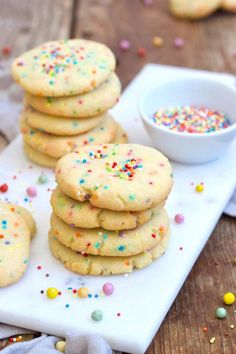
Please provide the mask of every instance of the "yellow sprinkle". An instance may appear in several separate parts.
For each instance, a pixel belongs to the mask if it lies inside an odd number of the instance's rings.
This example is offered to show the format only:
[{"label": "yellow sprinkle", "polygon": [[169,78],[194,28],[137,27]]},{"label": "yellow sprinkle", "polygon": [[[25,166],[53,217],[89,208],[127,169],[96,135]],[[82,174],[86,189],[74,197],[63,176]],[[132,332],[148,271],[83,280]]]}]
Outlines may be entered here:
[{"label": "yellow sprinkle", "polygon": [[214,344],[216,339],[214,338],[216,337],[213,337],[208,341],[212,344]]},{"label": "yellow sprinkle", "polygon": [[198,184],[195,188],[196,192],[200,193],[204,191],[204,185],[202,184]]},{"label": "yellow sprinkle", "polygon": [[152,40],[152,44],[157,47],[161,47],[162,46],[164,41],[163,42],[163,38],[158,36],[154,36]]}]

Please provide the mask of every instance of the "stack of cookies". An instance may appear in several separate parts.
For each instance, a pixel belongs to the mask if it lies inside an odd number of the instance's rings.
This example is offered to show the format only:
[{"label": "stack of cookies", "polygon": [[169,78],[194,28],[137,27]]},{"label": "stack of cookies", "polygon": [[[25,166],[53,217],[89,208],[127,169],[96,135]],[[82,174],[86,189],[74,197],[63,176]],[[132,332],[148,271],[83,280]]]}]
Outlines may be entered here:
[{"label": "stack of cookies", "polygon": [[170,164],[167,158],[155,149],[135,144],[103,144],[105,145],[83,147],[65,156],[58,161],[56,168],[56,180],[58,184],[51,197],[51,203],[53,211],[51,218],[51,228],[49,234],[49,242],[52,253],[69,269],[80,274],[118,274],[130,272],[135,268],[143,268],[162,255],[166,249],[169,237],[169,219],[164,207],[165,202],[172,188],[172,173]]},{"label": "stack of cookies", "polygon": [[127,137],[122,129],[111,117],[107,111],[118,101],[121,90],[120,81],[114,72],[115,68],[115,57],[108,47],[100,43],[79,39],[49,42],[25,53],[14,61],[12,70],[14,78],[25,91],[24,109],[21,115],[21,130],[23,135],[25,152],[29,159],[41,165],[54,168],[58,159],[80,146],[104,143],[127,143]]}]

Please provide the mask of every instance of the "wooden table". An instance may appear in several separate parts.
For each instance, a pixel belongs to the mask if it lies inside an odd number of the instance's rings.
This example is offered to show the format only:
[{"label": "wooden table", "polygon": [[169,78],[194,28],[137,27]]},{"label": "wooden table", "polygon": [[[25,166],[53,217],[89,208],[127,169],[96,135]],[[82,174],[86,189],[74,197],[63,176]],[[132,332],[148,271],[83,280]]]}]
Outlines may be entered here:
[{"label": "wooden table", "polygon": [[[236,72],[236,60],[233,56],[236,46],[235,36],[236,30],[236,16],[227,13],[219,12],[206,20],[193,23],[172,18],[168,12],[167,0],[154,0],[152,5],[144,5],[143,1],[135,0],[33,0],[0,0],[0,48],[11,45],[12,49],[11,57],[18,55],[22,52],[44,41],[68,37],[82,37],[105,42],[116,53],[119,65],[117,71],[125,87],[145,63],[151,62],[232,73]],[[210,353],[223,354],[236,354],[236,317],[234,313],[235,307],[229,307],[229,318],[221,321],[214,318],[214,313],[216,308],[222,305],[222,295],[228,291],[236,291],[236,265],[232,263],[236,255],[236,224],[235,220],[226,216],[222,216],[209,241],[194,267],[146,354],[206,354]],[[120,39],[129,39],[131,43],[131,50],[126,53],[122,53],[119,48]],[[160,48],[155,48],[152,44],[152,36],[162,36],[165,44]],[[178,36],[185,40],[184,48],[176,50],[173,46],[173,39]],[[147,55],[144,59],[137,56],[138,47],[146,47]],[[7,142],[2,135],[0,141],[0,149],[3,149]],[[211,337],[217,338],[214,344],[208,343]],[[235,324],[235,329],[230,328],[230,324]]]}]

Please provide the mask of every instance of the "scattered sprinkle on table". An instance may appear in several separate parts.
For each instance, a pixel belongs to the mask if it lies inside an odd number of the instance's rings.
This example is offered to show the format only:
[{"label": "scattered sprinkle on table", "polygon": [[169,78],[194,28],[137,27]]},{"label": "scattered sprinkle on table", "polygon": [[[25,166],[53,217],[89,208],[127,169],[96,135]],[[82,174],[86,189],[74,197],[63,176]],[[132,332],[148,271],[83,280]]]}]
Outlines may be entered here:
[{"label": "scattered sprinkle on table", "polygon": [[160,47],[162,46],[164,42],[162,37],[158,36],[154,36],[152,40],[152,44],[156,47]]},{"label": "scattered sprinkle on table", "polygon": [[182,38],[178,37],[177,36],[174,40],[173,44],[175,48],[180,49],[184,46],[184,40]]},{"label": "scattered sprinkle on table", "polygon": [[160,109],[154,113],[152,118],[153,122],[157,125],[168,129],[174,132],[185,133],[195,133],[199,134],[216,132],[229,127],[231,123],[228,117],[224,114],[216,110],[203,107],[189,106],[178,106],[176,107],[171,107],[167,109]]},{"label": "scattered sprinkle on table", "polygon": [[223,299],[223,300],[226,305],[232,305],[235,301],[235,296],[232,292],[228,292],[224,294]]},{"label": "scattered sprinkle on table", "polygon": [[227,312],[225,308],[221,307],[220,307],[216,309],[215,314],[218,319],[223,319],[227,316]]},{"label": "scattered sprinkle on table", "polygon": [[216,339],[217,338],[213,337],[209,340],[210,344],[214,344]]},{"label": "scattered sprinkle on table", "polygon": [[129,50],[131,45],[130,46],[130,41],[126,39],[122,39],[119,44],[120,49],[123,51],[127,51]]},{"label": "scattered sprinkle on table", "polygon": [[139,49],[138,47],[137,54],[138,56],[143,58],[146,57],[147,53],[147,52],[146,48],[142,47],[140,47]]}]

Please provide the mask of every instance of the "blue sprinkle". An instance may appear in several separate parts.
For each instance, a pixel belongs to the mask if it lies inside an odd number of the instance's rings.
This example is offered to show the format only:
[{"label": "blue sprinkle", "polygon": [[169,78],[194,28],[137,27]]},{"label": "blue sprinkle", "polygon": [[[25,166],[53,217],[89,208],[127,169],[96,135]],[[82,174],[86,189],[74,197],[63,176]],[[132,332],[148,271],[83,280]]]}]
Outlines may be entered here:
[{"label": "blue sprinkle", "polygon": [[70,308],[68,307],[71,305],[67,304],[65,306],[66,308]]},{"label": "blue sprinkle", "polygon": [[93,297],[98,298],[98,294],[94,294],[96,295]]},{"label": "blue sprinkle", "polygon": [[88,295],[89,298],[92,298],[92,294],[90,292]]},{"label": "blue sprinkle", "polygon": [[120,245],[118,248],[119,251],[124,251],[125,247],[124,245]]},{"label": "blue sprinkle", "polygon": [[84,184],[85,182],[84,178],[83,180],[82,178],[79,182],[80,184]]}]

